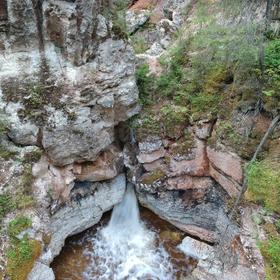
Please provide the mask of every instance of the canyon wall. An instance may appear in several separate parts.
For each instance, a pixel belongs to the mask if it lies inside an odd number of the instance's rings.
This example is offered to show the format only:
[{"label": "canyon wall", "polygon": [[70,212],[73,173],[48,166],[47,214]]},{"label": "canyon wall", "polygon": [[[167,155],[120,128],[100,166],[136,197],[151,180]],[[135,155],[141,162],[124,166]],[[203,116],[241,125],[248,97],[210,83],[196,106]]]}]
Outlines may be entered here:
[{"label": "canyon wall", "polygon": [[[241,229],[228,218],[229,206],[240,190],[243,178],[243,169],[246,159],[231,145],[216,136],[220,123],[217,119],[206,118],[192,123],[174,124],[171,134],[158,122],[156,128],[159,133],[155,134],[152,130],[141,131],[127,122],[141,111],[135,75],[136,65],[144,61],[148,63],[151,74],[160,75],[161,68],[159,57],[167,51],[174,39],[174,35],[184,23],[186,12],[194,8],[192,1],[132,1],[126,16],[129,35],[136,32],[148,38],[148,50],[136,56],[129,40],[114,27],[114,23],[108,16],[108,10],[114,4],[109,1],[95,0],[60,1],[8,0],[0,2],[0,117],[4,116],[7,126],[0,139],[0,146],[12,156],[0,158],[2,163],[0,193],[12,192],[23,187],[22,180],[26,180],[26,169],[30,171],[29,191],[36,203],[29,207],[16,211],[5,219],[4,226],[21,211],[32,217],[33,227],[32,237],[42,243],[42,251],[28,279],[53,279],[53,272],[48,268],[54,257],[58,255],[67,237],[80,232],[97,223],[105,212],[121,201],[127,180],[135,184],[139,202],[192,237],[211,245],[220,243],[225,230],[224,243],[237,245],[232,254],[237,264],[228,279],[237,279],[240,275],[237,270],[246,271],[247,279],[263,279],[262,258],[257,259],[261,268],[252,268],[255,260],[246,260],[252,248],[257,250],[254,241],[246,237],[243,241]],[[3,245],[2,251],[7,250],[9,242],[6,237],[0,236]],[[150,19],[154,26],[146,31],[140,28]],[[269,118],[265,117],[260,131],[265,131],[269,124]],[[198,270],[196,279],[206,279],[205,273]],[[216,271],[206,277],[224,277]],[[142,125],[145,121],[140,113],[138,121]],[[154,10],[150,14],[148,4],[153,4]],[[7,261],[3,258],[0,263],[4,267]],[[254,116],[247,117],[254,123]],[[246,250],[240,249],[247,242]],[[197,26],[190,27],[193,33]]]}]

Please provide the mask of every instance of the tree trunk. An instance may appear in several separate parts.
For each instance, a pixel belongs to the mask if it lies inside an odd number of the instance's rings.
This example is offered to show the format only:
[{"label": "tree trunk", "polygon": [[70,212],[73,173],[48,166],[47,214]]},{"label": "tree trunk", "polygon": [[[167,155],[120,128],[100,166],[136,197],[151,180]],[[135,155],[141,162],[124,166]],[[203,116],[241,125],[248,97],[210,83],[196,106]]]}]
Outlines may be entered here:
[{"label": "tree trunk", "polygon": [[245,168],[245,172],[243,181],[241,189],[238,196],[237,197],[234,205],[229,215],[230,219],[232,218],[241,200],[243,195],[246,191],[247,190],[247,186],[248,180],[246,172],[247,168],[251,164],[255,161],[256,161],[257,157],[261,151],[266,142],[270,136],[273,132],[275,128],[280,120],[280,115],[277,115],[272,121],[268,129],[263,137],[254,154],[252,158]]}]

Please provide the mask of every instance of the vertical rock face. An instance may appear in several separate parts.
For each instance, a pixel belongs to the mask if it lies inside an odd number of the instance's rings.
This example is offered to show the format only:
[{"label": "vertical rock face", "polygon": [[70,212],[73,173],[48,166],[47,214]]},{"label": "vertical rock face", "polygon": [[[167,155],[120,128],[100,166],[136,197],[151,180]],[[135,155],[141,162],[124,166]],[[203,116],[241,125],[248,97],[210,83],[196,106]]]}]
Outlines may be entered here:
[{"label": "vertical rock face", "polygon": [[114,141],[114,128],[120,121],[124,121],[138,112],[138,92],[134,76],[135,66],[133,50],[124,40],[112,37],[111,24],[102,14],[103,9],[108,8],[106,1],[91,1],[87,0],[73,1],[48,1],[43,4],[39,1],[10,0],[6,3],[1,1],[1,16],[9,21],[10,28],[5,37],[0,38],[3,48],[0,55],[0,101],[10,125],[9,137],[15,142],[22,145],[41,145],[55,165],[66,165],[74,162],[93,161],[97,158],[98,154]]},{"label": "vertical rock face", "polygon": [[0,4],[0,21],[6,21],[8,19],[7,4],[6,0],[2,0]]},{"label": "vertical rock face", "polygon": [[61,49],[69,61],[76,65],[81,65],[85,63],[95,56],[99,43],[103,41],[111,35],[109,33],[110,29],[109,22],[101,15],[103,10],[106,8],[106,1],[95,1],[82,0],[69,2],[63,1],[55,1],[51,0],[45,9],[46,23],[46,30],[50,39],[55,45]]}]

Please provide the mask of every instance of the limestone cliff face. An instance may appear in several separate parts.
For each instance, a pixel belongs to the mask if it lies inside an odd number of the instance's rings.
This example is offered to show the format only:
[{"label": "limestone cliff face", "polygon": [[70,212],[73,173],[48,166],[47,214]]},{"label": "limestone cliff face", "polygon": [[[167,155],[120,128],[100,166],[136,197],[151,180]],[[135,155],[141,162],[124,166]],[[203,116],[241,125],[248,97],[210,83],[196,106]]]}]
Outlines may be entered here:
[{"label": "limestone cliff face", "polygon": [[[209,139],[215,137],[220,120],[206,119],[192,123],[174,124],[174,135],[169,136],[158,121],[155,135],[150,131],[141,137],[123,126],[123,122],[140,112],[135,75],[135,54],[128,41],[114,34],[111,21],[106,18],[107,10],[114,1],[98,0],[47,0],[2,0],[0,4],[0,116],[4,116],[8,126],[6,135],[0,137],[0,145],[19,154],[20,164],[15,157],[7,161],[0,158],[1,168],[0,177],[4,184],[0,184],[0,194],[21,187],[25,155],[40,148],[43,154],[32,167],[32,192],[38,208],[25,211],[33,220],[34,236],[42,242],[44,250],[30,275],[30,279],[53,279],[53,275],[48,266],[61,249],[67,236],[83,231],[99,221],[103,213],[121,201],[128,180],[135,184],[140,203],[190,235],[212,244],[219,243],[221,234],[229,227],[229,235],[225,239],[229,243],[238,238],[236,247],[241,248],[247,241],[247,249],[255,248],[253,240],[238,241],[241,234],[238,227],[229,221],[227,202],[239,192],[243,176],[242,168],[245,161],[227,144],[216,139],[212,146]],[[185,19],[186,10],[195,9],[191,0],[142,1],[132,1],[126,15],[128,31],[147,38],[147,50],[137,56],[137,63],[148,62],[152,74],[159,75],[161,70],[159,57],[167,51]],[[241,268],[246,268],[248,279],[263,279],[260,259],[260,271],[252,269],[252,265],[248,260],[239,259],[239,255],[249,255],[238,249],[233,254]],[[193,279],[212,279],[207,270],[203,275],[195,275]],[[143,29],[139,28],[149,19],[155,28]],[[224,279],[220,267],[213,274],[216,279]],[[42,240],[45,233],[51,238],[48,244]],[[241,272],[226,279],[239,279]],[[7,244],[7,240],[0,235],[0,242]],[[197,26],[191,25],[189,32],[194,32]],[[141,114],[138,122],[145,122]],[[184,139],[183,132],[189,136]],[[41,272],[42,278],[36,278]]]},{"label": "limestone cliff face", "polygon": [[[124,41],[114,37],[111,31],[111,24],[101,13],[106,4],[99,1],[78,1],[74,3],[67,1],[49,1],[40,6],[40,2],[35,4],[30,1],[14,1],[3,2],[1,9],[1,18],[5,21],[7,26],[6,33],[1,35],[0,43],[3,47],[0,58],[0,79],[1,107],[10,124],[9,137],[16,143],[22,145],[38,145],[43,147],[52,161],[57,165],[64,165],[79,161],[91,161],[96,159],[97,155],[114,141],[114,128],[120,121],[124,121],[138,112],[138,91],[135,83],[134,72],[134,56],[132,48]],[[5,2],[8,7],[8,13],[5,12]]]}]

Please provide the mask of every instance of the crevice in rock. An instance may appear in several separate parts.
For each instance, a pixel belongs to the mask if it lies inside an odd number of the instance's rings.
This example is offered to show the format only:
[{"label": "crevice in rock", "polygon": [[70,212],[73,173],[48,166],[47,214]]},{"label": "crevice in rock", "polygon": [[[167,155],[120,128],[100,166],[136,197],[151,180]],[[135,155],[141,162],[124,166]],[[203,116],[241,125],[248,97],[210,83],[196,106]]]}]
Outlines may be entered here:
[{"label": "crevice in rock", "polygon": [[43,0],[32,0],[32,4],[35,17],[36,23],[38,40],[39,44],[39,48],[42,53],[44,50],[44,45],[43,28],[43,10],[42,8]]}]

